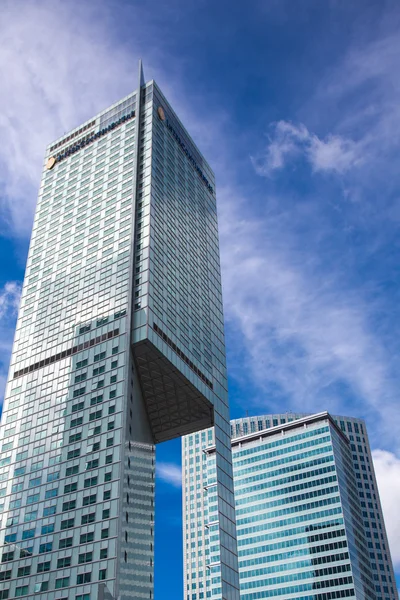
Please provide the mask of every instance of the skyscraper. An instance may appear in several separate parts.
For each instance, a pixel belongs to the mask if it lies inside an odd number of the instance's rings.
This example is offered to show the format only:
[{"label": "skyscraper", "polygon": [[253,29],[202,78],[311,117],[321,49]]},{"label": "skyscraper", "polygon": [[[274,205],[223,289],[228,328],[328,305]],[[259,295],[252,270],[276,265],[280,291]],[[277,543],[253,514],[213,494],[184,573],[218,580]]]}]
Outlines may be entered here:
[{"label": "skyscraper", "polygon": [[[268,597],[319,599],[347,597],[398,600],[393,569],[365,423],[360,419],[319,414],[286,413],[242,418],[231,421],[231,425],[241,598],[245,600]],[[184,586],[185,600],[200,600],[207,597],[214,598],[213,569],[219,554],[218,537],[213,530],[215,509],[213,488],[215,464],[213,429],[186,436],[182,440],[184,537]],[[197,539],[186,539],[195,521],[198,534]],[[190,477],[197,479],[196,491],[190,490]]]},{"label": "skyscraper", "polygon": [[221,544],[220,588],[224,599],[238,600],[237,558],[215,188],[213,172],[154,81],[145,84],[140,66],[138,89],[47,147],[7,385],[1,431],[0,487],[1,539],[0,598],[44,597],[48,600],[95,600],[99,598],[153,598],[154,476],[155,444],[214,424],[216,434],[218,515],[217,519]]}]

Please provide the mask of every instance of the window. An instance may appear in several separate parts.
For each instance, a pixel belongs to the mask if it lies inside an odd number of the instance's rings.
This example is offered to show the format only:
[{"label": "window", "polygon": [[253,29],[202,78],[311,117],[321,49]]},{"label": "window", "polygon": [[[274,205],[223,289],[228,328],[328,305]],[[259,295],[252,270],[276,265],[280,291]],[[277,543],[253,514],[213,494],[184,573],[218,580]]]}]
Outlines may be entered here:
[{"label": "window", "polygon": [[100,559],[104,559],[108,558],[108,548],[102,548],[100,551]]},{"label": "window", "polygon": [[93,376],[96,376],[105,372],[105,365],[103,365],[93,369]]},{"label": "window", "polygon": [[87,532],[89,533],[81,534],[80,539],[80,544],[91,542],[94,540],[94,532]]},{"label": "window", "polygon": [[71,565],[71,557],[69,556],[70,557],[66,557],[58,559],[57,564],[57,569],[68,567]]},{"label": "window", "polygon": [[38,512],[39,511],[31,511],[33,512],[29,512],[25,513],[24,522],[29,522],[35,520],[36,520]]},{"label": "window", "polygon": [[47,477],[47,482],[51,482],[59,479],[60,473],[61,472],[56,472],[52,473],[49,473]]},{"label": "window", "polygon": [[90,594],[81,594],[76,596],[75,595],[75,600],[90,600]]},{"label": "window", "polygon": [[101,433],[101,425],[99,425],[91,429],[90,429],[88,433],[88,437],[92,437],[97,435]]},{"label": "window", "polygon": [[72,419],[70,423],[70,428],[73,428],[78,426],[82,424],[83,422],[83,416],[79,417],[75,419]]},{"label": "window", "polygon": [[27,504],[34,504],[38,502],[39,500],[40,495],[39,493],[37,494],[31,495],[27,497]]},{"label": "window", "polygon": [[95,513],[90,513],[86,515],[83,515],[81,518],[81,523],[82,525],[94,522],[95,520]]},{"label": "window", "polygon": [[56,506],[50,506],[52,507],[48,507],[44,508],[43,513],[43,517],[50,516],[50,515],[54,515],[56,512]]},{"label": "window", "polygon": [[101,539],[105,539],[109,537],[109,528],[106,528],[101,530]]},{"label": "window", "polygon": [[0,599],[3,600],[3,599],[5,600],[9,598],[9,589],[5,589],[5,590],[0,591]]},{"label": "window", "polygon": [[46,553],[52,551],[52,542],[46,542],[48,543],[41,544],[39,547],[39,554],[42,553]]},{"label": "window", "polygon": [[12,533],[14,534],[5,535],[4,539],[4,543],[7,544],[13,543],[16,542],[17,535],[16,533]]},{"label": "window", "polygon": [[76,367],[77,369],[85,366],[88,364],[88,359],[84,359],[80,361],[79,360],[76,364]]},{"label": "window", "polygon": [[89,421],[92,421],[98,419],[102,417],[102,410],[99,410],[89,414]]},{"label": "window", "polygon": [[85,394],[86,390],[86,387],[84,387],[74,390],[73,395],[74,398],[78,397]]},{"label": "window", "polygon": [[114,429],[114,425],[115,425],[114,421],[112,421],[108,423],[107,430],[109,431]]},{"label": "window", "polygon": [[105,464],[111,464],[113,461],[113,455],[111,454],[112,455],[107,455],[105,459]]},{"label": "window", "polygon": [[80,402],[72,406],[71,411],[72,412],[76,412],[83,409],[84,407],[84,402]]},{"label": "window", "polygon": [[73,539],[72,537],[67,537],[69,538],[60,539],[59,544],[59,549],[63,549],[67,548],[72,547]]},{"label": "window", "polygon": [[55,489],[47,490],[45,493],[45,499],[47,499],[55,497],[58,495],[58,488],[53,488]]},{"label": "window", "polygon": [[116,409],[115,405],[113,405],[108,408],[108,413],[109,415],[114,414]]},{"label": "window", "polygon": [[63,530],[74,527],[74,518],[70,518],[72,519],[69,519],[61,521],[60,529]]},{"label": "window", "polygon": [[107,574],[106,576],[107,570],[105,569],[100,569],[99,572],[99,580],[105,580],[107,576]]},{"label": "window", "polygon": [[54,532],[54,524],[49,524],[42,526],[41,530],[41,534],[44,535],[49,534]]},{"label": "window", "polygon": [[93,558],[93,553],[91,552],[87,552],[85,553],[79,554],[78,559],[78,563],[81,564],[89,562],[91,562]]},{"label": "window", "polygon": [[66,470],[66,477],[74,475],[79,473],[79,465],[74,465],[76,466],[68,467]]},{"label": "window", "polygon": [[22,532],[22,540],[24,540],[32,538],[35,536],[35,529],[29,529],[31,530],[26,530]]},{"label": "window", "polygon": [[110,447],[114,445],[114,438],[112,437],[110,438],[108,438],[106,443],[106,447]]},{"label": "window", "polygon": [[72,450],[67,453],[67,460],[69,460],[80,456],[81,451],[80,448],[79,448]]},{"label": "window", "polygon": [[106,357],[106,353],[105,351],[95,355],[94,358],[94,362],[96,362],[105,358]]},{"label": "window", "polygon": [[99,459],[94,459],[92,460],[87,462],[86,465],[86,470],[91,470],[98,467],[99,465]]},{"label": "window", "polygon": [[39,582],[34,584],[34,590],[35,594],[37,592],[47,591],[49,586],[49,582],[47,581],[43,581],[45,582]]},{"label": "window", "polygon": [[62,506],[62,510],[63,512],[75,509],[76,507],[76,500],[70,500],[72,501],[64,502]]},{"label": "window", "polygon": [[22,577],[30,575],[31,570],[31,566],[29,565],[30,566],[26,566],[18,568],[17,575],[17,577]]},{"label": "window", "polygon": [[14,471],[14,476],[16,477],[25,474],[26,468],[25,466],[17,468]]},{"label": "window", "polygon": [[69,585],[69,577],[63,577],[65,578],[60,578],[55,580],[55,589],[58,589],[62,588],[70,586]]},{"label": "window", "polygon": [[77,576],[77,584],[82,584],[91,582],[91,572],[87,572],[89,573],[79,574]]},{"label": "window", "polygon": [[35,471],[43,469],[44,461],[40,461],[35,463],[31,465],[31,471]]},{"label": "window", "polygon": [[93,486],[97,485],[98,479],[98,478],[96,475],[95,477],[89,478],[85,480],[84,481],[84,488],[92,487]]},{"label": "window", "polygon": [[99,395],[99,396],[92,397],[90,401],[90,405],[93,406],[102,402],[103,400],[103,395]]},{"label": "window", "polygon": [[51,562],[49,561],[45,562],[43,562],[38,564],[37,567],[37,573],[47,572],[51,570],[50,569]]},{"label": "window", "polygon": [[74,443],[81,440],[82,434],[81,432],[77,433],[76,433],[69,436],[69,443]]},{"label": "window", "polygon": [[[0,572],[0,581],[3,581],[11,579],[11,576],[12,570],[8,570]],[[1,599],[1,595],[0,597]],[[101,555],[101,552],[100,553]]]},{"label": "window", "polygon": [[16,587],[15,592],[15,596],[18,597],[28,594],[29,585],[25,585],[23,586]]},{"label": "window", "polygon": [[110,500],[111,498],[111,490],[106,490],[105,492],[104,490],[103,496],[103,500]]},{"label": "window", "polygon": [[41,477],[37,478],[35,478],[30,480],[29,483],[29,488],[39,486],[41,483]]},{"label": "window", "polygon": [[66,484],[64,487],[64,494],[70,493],[76,491],[77,489],[77,482],[74,482],[70,484]]},{"label": "window", "polygon": [[83,498],[83,506],[88,506],[88,505],[96,503],[96,494],[88,496],[87,496]]}]

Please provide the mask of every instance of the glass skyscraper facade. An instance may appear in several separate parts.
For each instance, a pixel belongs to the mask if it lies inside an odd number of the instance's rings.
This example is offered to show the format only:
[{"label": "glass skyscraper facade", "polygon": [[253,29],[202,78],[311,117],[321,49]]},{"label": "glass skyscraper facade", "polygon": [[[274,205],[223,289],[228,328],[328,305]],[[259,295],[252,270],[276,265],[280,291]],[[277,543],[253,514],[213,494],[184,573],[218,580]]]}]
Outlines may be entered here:
[{"label": "glass skyscraper facade", "polygon": [[221,544],[221,586],[223,599],[239,599],[232,470],[214,174],[155,82],[145,83],[140,68],[138,89],[47,147],[9,373],[1,425],[0,491],[1,531],[0,598],[43,598],[47,600],[148,599],[153,597],[155,444],[209,426],[215,426],[218,521]]},{"label": "glass skyscraper facade", "polygon": [[[231,426],[241,598],[247,600],[272,597],[321,600],[345,597],[397,600],[398,596],[365,424],[363,420],[322,414],[285,413],[248,417],[231,421]],[[200,600],[204,598],[218,598],[219,539],[213,524],[216,511],[214,438],[212,428],[182,438],[184,545],[184,600]]]}]

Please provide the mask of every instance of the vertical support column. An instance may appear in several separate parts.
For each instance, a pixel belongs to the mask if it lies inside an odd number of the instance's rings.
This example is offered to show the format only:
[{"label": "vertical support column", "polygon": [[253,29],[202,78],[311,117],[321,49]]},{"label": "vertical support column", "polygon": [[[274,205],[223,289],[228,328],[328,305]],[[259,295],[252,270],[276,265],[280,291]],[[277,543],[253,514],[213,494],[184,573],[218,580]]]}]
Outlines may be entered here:
[{"label": "vertical support column", "polygon": [[221,577],[222,600],[239,600],[240,596],[237,549],[234,495],[229,414],[228,407],[221,402],[220,407],[226,415],[222,416],[219,412],[215,411],[215,432],[218,510],[220,545]]}]

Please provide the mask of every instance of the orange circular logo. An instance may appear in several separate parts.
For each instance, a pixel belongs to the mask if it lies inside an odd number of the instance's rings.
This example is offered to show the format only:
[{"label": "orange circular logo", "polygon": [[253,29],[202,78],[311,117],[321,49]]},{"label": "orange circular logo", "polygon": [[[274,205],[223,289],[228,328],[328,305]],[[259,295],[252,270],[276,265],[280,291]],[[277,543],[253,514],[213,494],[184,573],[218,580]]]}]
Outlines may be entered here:
[{"label": "orange circular logo", "polygon": [[46,169],[51,170],[54,166],[56,164],[56,160],[55,157],[50,157],[47,161],[46,165]]},{"label": "orange circular logo", "polygon": [[165,120],[165,114],[163,109],[162,106],[159,106],[157,111],[158,113],[159,118],[163,121]]}]

